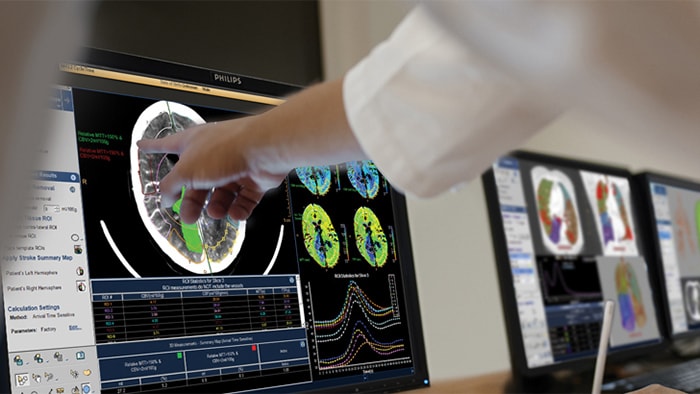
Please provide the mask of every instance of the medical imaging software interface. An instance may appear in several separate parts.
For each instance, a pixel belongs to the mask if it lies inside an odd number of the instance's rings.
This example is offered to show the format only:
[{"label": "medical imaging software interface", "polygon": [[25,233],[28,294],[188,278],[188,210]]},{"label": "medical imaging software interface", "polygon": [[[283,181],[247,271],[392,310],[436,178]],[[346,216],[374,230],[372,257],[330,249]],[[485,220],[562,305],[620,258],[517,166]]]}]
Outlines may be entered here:
[{"label": "medical imaging software interface", "polygon": [[[2,279],[11,389],[13,393],[125,393],[158,390],[174,392],[221,392],[276,388],[283,392],[317,389],[416,375],[416,350],[412,345],[404,281],[405,270],[399,250],[395,206],[397,197],[372,161],[361,161],[294,169],[278,189],[269,192],[246,222],[202,216],[195,224],[185,224],[179,218],[180,200],[171,207],[162,206],[157,185],[178,161],[175,155],[144,154],[135,147],[138,140],[162,138],[198,124],[243,116],[278,104],[268,97],[243,94],[218,107],[187,102],[195,95],[182,93],[194,87],[159,79],[135,95],[128,82],[111,80],[113,72],[81,66],[63,65],[80,84],[54,87],[52,101],[52,127],[39,146],[40,158],[24,220],[3,259]],[[203,88],[203,96],[216,89]],[[215,104],[224,100],[209,98]]]},{"label": "medical imaging software interface", "polygon": [[660,335],[645,260],[639,249],[637,222],[631,207],[632,194],[628,178],[561,165],[555,165],[546,160],[540,162],[510,156],[502,158],[493,165],[500,217],[503,225],[512,282],[504,284],[514,289],[526,367],[530,369],[592,356],[597,352],[602,322],[602,302],[608,299],[616,301],[610,347],[621,349],[660,341]]},{"label": "medical imaging software interface", "polygon": [[669,184],[662,180],[653,180],[647,184],[651,193],[654,217],[656,225],[657,243],[660,254],[664,278],[668,317],[670,321],[671,334],[675,335],[694,331],[700,333],[700,237],[700,184],[693,187],[683,187],[674,182]]}]

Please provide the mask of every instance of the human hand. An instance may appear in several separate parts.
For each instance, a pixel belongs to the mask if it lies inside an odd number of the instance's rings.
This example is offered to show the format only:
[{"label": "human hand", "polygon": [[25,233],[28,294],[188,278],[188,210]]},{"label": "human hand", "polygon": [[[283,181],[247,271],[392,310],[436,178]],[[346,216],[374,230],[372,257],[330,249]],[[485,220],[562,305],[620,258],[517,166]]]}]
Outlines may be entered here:
[{"label": "human hand", "polygon": [[232,219],[241,220],[248,218],[268,189],[278,186],[293,168],[368,159],[347,122],[342,96],[342,80],[338,79],[308,88],[288,100],[283,104],[262,114],[223,122],[201,125],[157,140],[143,140],[136,142],[142,154],[177,154],[180,158],[169,174],[160,180],[161,205],[171,206],[182,196],[180,216],[183,223],[194,223],[200,215],[209,192],[214,189],[206,207],[208,216],[219,219],[228,214]]},{"label": "human hand", "polygon": [[[183,223],[193,223],[197,220],[206,204],[207,215],[219,220],[228,214],[233,220],[244,220],[248,218],[267,190],[280,184],[290,170],[280,166],[278,171],[270,171],[274,166],[274,154],[272,149],[260,149],[258,141],[254,117],[244,118],[196,126],[178,133],[160,139],[140,140],[137,144],[142,154],[177,154],[180,158],[169,174],[160,180],[161,206],[171,206],[182,197],[180,216]],[[208,204],[206,202],[207,196],[213,188]]]}]

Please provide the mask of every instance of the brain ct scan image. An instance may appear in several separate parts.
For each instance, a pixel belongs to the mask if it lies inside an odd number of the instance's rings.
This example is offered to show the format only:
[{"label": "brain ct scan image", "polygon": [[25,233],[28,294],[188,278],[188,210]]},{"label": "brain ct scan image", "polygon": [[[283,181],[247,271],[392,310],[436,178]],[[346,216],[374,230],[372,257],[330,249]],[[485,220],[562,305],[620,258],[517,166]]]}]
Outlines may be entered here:
[{"label": "brain ct scan image", "polygon": [[548,250],[555,254],[560,253],[578,254],[583,246],[583,235],[580,222],[580,217],[573,183],[566,174],[556,169],[551,170],[541,166],[533,167],[531,174],[534,187],[541,232],[543,236],[544,243]]},{"label": "brain ct scan image", "polygon": [[632,195],[628,181],[624,178],[584,171],[580,172],[589,203],[596,213],[594,217],[596,223],[598,235],[605,255],[637,255],[635,228],[631,208]]},{"label": "brain ct scan image", "polygon": [[178,103],[167,101],[160,101],[151,105],[141,113],[133,128],[130,157],[131,163],[131,177],[134,196],[139,214],[150,235],[164,253],[168,255],[173,262],[188,272],[198,274],[209,274],[223,271],[232,265],[240,250],[245,234],[245,222],[234,221],[227,217],[218,221],[203,214],[195,224],[186,224],[180,221],[179,211],[181,199],[171,208],[161,207],[158,187],[160,180],[170,172],[177,160],[176,156],[163,154],[145,154],[139,151],[136,145],[137,140],[162,138],[176,133],[196,125],[206,123],[193,109]]}]

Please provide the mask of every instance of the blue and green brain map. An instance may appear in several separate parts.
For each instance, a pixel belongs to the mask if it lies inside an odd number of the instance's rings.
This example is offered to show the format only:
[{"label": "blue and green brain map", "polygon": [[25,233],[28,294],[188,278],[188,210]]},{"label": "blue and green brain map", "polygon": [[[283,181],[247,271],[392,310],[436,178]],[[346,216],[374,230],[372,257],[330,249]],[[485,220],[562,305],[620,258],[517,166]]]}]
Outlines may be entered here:
[{"label": "blue and green brain map", "polygon": [[354,161],[346,163],[348,178],[355,189],[363,197],[371,199],[377,196],[380,185],[379,171],[372,161]]},{"label": "blue and green brain map", "polygon": [[360,207],[356,212],[354,218],[354,229],[356,241],[356,245],[360,253],[370,265],[377,267],[381,267],[386,263],[388,255],[388,244],[386,236],[376,215],[370,208],[364,207]]},{"label": "blue and green brain map", "polygon": [[295,169],[296,173],[300,180],[309,191],[315,195],[323,196],[323,195],[327,194],[330,189],[331,181],[331,171],[329,166],[318,166],[314,167],[300,167]]},{"label": "blue and green brain map", "polygon": [[338,237],[330,218],[326,212],[321,206],[314,204],[310,204],[304,210],[302,217],[302,230],[304,238],[304,244],[306,249],[310,255],[321,267],[328,268],[332,268],[338,263],[340,252],[340,245]]}]

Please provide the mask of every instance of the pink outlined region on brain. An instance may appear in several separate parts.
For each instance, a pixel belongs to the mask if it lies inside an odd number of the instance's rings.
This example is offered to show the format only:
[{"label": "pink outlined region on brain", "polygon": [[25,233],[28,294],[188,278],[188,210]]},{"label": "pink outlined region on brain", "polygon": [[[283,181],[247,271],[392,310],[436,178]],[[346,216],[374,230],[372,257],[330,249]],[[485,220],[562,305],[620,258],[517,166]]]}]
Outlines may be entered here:
[{"label": "pink outlined region on brain", "polygon": [[541,166],[536,166],[531,170],[531,174],[537,206],[538,218],[544,244],[549,251],[556,254],[578,254],[583,246],[583,234],[581,229],[580,218],[574,187],[569,177],[559,170],[550,170]]},{"label": "pink outlined region on brain", "polygon": [[181,222],[179,216],[179,201],[171,208],[161,207],[158,189],[159,180],[171,171],[176,159],[164,154],[143,154],[136,146],[137,140],[162,138],[198,124],[205,122],[193,109],[181,104],[167,101],[160,101],[151,105],[142,112],[133,128],[131,152],[131,175],[134,195],[139,214],[150,235],[161,249],[176,264],[189,272],[200,274],[207,274],[220,272],[231,266],[239,252],[245,235],[245,222],[234,221],[229,218],[215,220],[203,214],[195,224],[189,225]]}]

